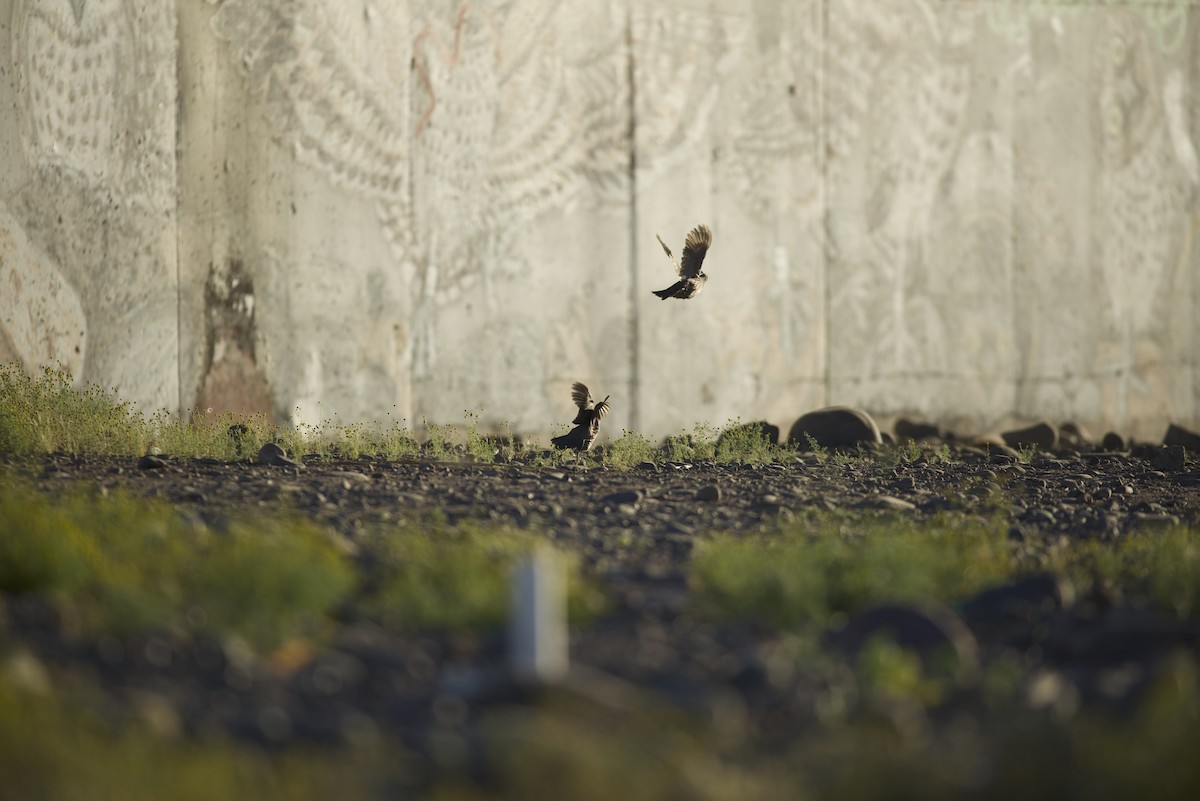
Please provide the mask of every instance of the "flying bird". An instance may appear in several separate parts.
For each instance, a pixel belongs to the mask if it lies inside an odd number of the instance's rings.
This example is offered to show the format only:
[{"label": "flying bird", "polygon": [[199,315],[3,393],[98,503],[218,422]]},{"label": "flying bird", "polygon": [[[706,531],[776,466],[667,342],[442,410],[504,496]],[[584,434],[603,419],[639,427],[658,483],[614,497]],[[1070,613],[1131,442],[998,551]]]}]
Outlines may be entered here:
[{"label": "flying bird", "polygon": [[673,266],[680,280],[666,289],[652,292],[663,300],[672,297],[680,299],[690,299],[699,294],[708,279],[707,275],[701,270],[702,264],[712,240],[712,233],[707,225],[701,224],[692,229],[687,235],[682,254],[681,263],[677,262],[672,252],[660,236],[656,237]]},{"label": "flying bird", "polygon": [[610,410],[609,396],[594,405],[590,392],[586,386],[579,382],[573,382],[571,390],[571,396],[579,411],[573,421],[574,427],[567,433],[551,440],[554,447],[562,449],[570,448],[579,451],[589,450],[598,434],[600,421]]}]

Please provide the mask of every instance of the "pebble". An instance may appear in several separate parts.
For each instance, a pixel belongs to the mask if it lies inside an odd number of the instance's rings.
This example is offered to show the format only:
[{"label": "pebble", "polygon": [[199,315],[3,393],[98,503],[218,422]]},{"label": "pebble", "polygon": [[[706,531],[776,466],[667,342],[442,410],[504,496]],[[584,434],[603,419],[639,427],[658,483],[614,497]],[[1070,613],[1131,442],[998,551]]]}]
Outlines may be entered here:
[{"label": "pebble", "polygon": [[615,506],[624,504],[629,505],[633,505],[642,501],[645,495],[641,490],[625,490],[612,493],[601,498],[598,503],[601,505],[611,505]]},{"label": "pebble", "polygon": [[159,456],[151,454],[148,454],[141,457],[137,464],[138,468],[145,470],[154,470],[167,468],[169,464],[166,460]]},{"label": "pebble", "polygon": [[861,505],[863,507],[897,511],[910,511],[915,509],[916,505],[908,501],[888,495],[878,495],[864,500]]},{"label": "pebble", "polygon": [[707,485],[696,490],[695,495],[696,500],[713,502],[720,501],[723,495],[722,489],[718,486],[714,485]]},{"label": "pebble", "polygon": [[1186,463],[1186,450],[1183,445],[1165,445],[1156,452],[1151,460],[1152,465],[1159,470],[1172,472],[1182,470]]},{"label": "pebble", "polygon": [[266,465],[296,467],[301,467],[299,463],[287,457],[286,453],[282,447],[275,443],[266,443],[259,451],[257,459],[258,463],[262,465]]}]

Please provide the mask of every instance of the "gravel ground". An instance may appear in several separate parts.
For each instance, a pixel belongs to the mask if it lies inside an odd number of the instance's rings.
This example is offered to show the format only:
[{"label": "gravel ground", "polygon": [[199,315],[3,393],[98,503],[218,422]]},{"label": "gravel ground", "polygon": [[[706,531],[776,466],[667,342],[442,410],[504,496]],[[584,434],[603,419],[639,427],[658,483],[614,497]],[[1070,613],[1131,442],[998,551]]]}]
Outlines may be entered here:
[{"label": "gravel ground", "polygon": [[[736,730],[769,747],[819,724],[827,686],[813,677],[778,669],[770,654],[779,634],[754,623],[711,624],[698,619],[688,605],[688,563],[695,541],[713,532],[752,532],[814,509],[855,508],[925,520],[946,510],[1002,516],[1013,552],[1032,564],[1061,538],[1112,539],[1178,522],[1200,527],[1200,465],[1194,456],[1172,464],[1128,453],[1035,453],[1027,460],[955,444],[946,461],[928,454],[910,463],[887,453],[850,459],[799,458],[793,463],[764,465],[647,463],[623,473],[588,464],[550,469],[523,464],[315,461],[294,467],[196,460],[50,456],[17,464],[44,492],[57,493],[81,482],[163,500],[208,520],[233,510],[288,508],[329,524],[351,542],[381,521],[437,512],[449,521],[488,520],[533,527],[583,555],[583,569],[613,603],[602,617],[571,632],[572,679],[590,692],[655,703],[737,720]],[[361,622],[345,621],[319,652],[259,659],[220,643],[164,632],[133,642],[77,642],[63,632],[52,609],[37,602],[10,598],[6,605],[9,633],[28,643],[47,669],[92,674],[107,691],[164,731],[224,732],[266,743],[350,743],[385,732],[422,754],[437,756],[430,732],[453,729],[470,741],[473,722],[488,708],[524,697],[499,678],[505,654],[502,634],[398,637]],[[1035,576],[946,610],[896,606],[876,612],[911,633],[912,642],[948,641],[974,670],[1007,653],[1022,653],[1029,702],[1036,706],[1123,703],[1154,677],[1158,665],[1176,649],[1197,649],[1198,629],[1106,596],[1102,588],[1073,588],[1050,576]],[[877,619],[854,619],[830,641],[837,645],[878,624]],[[1007,613],[1015,601],[1028,602],[1016,617]]]}]

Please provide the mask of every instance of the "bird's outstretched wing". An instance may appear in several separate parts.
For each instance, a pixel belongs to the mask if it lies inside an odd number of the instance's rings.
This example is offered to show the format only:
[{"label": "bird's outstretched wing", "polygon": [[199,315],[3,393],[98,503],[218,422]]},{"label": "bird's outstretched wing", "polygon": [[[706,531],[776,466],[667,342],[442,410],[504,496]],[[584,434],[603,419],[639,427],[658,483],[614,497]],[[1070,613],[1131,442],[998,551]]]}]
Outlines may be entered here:
[{"label": "bird's outstretched wing", "polygon": [[692,229],[687,236],[682,255],[682,264],[680,270],[681,276],[685,278],[695,278],[700,272],[707,250],[711,244],[712,235],[708,225],[701,224]]},{"label": "bird's outstretched wing", "polygon": [[670,249],[657,233],[656,236],[666,255],[669,259],[677,275],[682,275],[680,267]]},{"label": "bird's outstretched wing", "polygon": [[610,409],[611,405],[606,396],[606,399],[596,404],[595,409],[594,407],[595,419],[598,421],[603,419]]},{"label": "bird's outstretched wing", "polygon": [[590,392],[586,386],[579,382],[573,382],[571,389],[571,397],[576,406],[582,409],[588,408],[592,401]]}]

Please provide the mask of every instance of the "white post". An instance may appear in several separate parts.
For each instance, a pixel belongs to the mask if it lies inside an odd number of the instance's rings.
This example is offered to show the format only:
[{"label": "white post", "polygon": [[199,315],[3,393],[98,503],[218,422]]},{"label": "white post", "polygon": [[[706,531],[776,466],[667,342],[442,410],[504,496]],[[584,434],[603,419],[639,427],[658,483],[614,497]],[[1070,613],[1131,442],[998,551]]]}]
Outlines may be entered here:
[{"label": "white post", "polygon": [[566,612],[564,570],[557,553],[544,547],[532,553],[515,567],[511,583],[511,601],[509,621],[509,668],[514,679],[525,684],[544,684],[558,682],[566,676],[569,663]]}]

